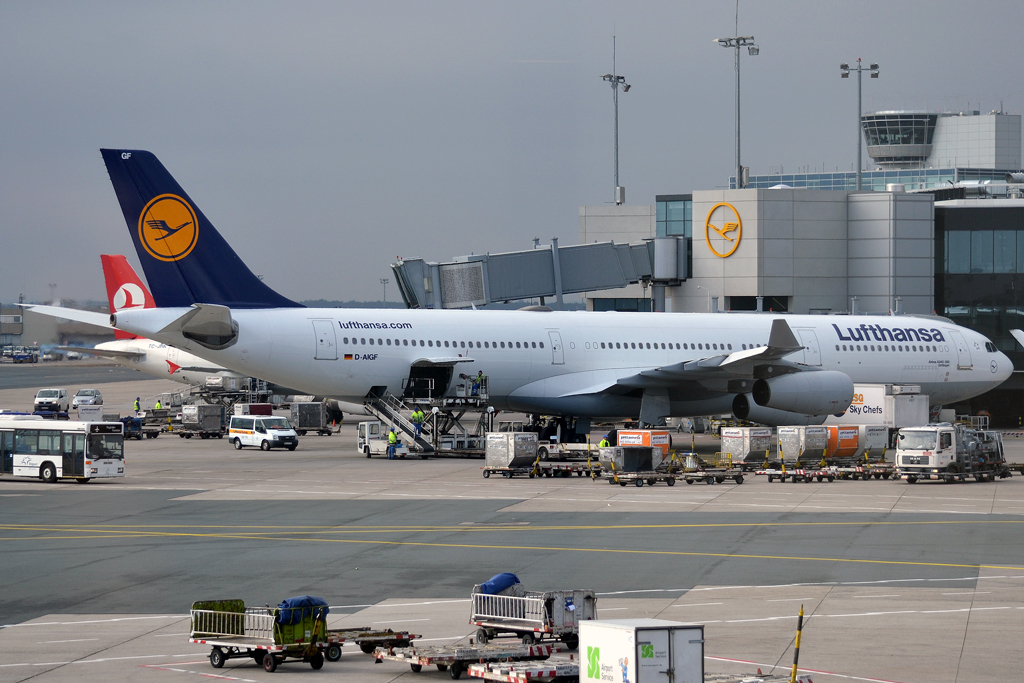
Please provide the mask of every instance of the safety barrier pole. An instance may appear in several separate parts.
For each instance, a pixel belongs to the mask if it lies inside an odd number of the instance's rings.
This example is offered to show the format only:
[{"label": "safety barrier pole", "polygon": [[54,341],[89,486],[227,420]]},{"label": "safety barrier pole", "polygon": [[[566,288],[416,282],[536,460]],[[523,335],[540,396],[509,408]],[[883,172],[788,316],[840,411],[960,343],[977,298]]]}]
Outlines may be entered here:
[{"label": "safety barrier pole", "polygon": [[798,617],[798,625],[794,650],[794,655],[790,683],[796,683],[798,667],[799,651],[800,647],[803,621],[804,614],[803,605],[801,605]]}]

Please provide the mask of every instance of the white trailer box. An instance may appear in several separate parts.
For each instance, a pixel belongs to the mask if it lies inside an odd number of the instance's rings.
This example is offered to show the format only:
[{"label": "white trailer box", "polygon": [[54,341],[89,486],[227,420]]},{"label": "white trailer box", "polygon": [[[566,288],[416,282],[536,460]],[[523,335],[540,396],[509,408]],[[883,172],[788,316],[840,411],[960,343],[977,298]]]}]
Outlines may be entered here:
[{"label": "white trailer box", "polygon": [[826,427],[820,426],[789,426],[778,428],[778,456],[781,460],[793,462],[800,458],[813,458],[815,462],[822,457],[828,445],[828,431]]},{"label": "white trailer box", "polygon": [[634,619],[582,621],[579,626],[581,662],[580,683],[588,683],[592,681],[640,683],[702,683],[704,679],[704,626],[663,620],[662,619]]},{"label": "white trailer box", "polygon": [[105,421],[103,411],[105,406],[99,405],[84,405],[78,407],[78,420],[84,422],[101,422]]},{"label": "white trailer box", "polygon": [[764,460],[772,444],[772,429],[768,427],[724,427],[720,430],[721,438],[721,452],[731,455],[733,463],[759,461]]},{"label": "white trailer box", "polygon": [[825,424],[832,425],[883,425],[896,428],[903,427],[921,426],[929,423],[929,401],[928,396],[920,394],[920,385],[871,384],[873,385],[856,384],[854,390],[854,399],[847,411],[840,416],[831,415],[826,419]]},{"label": "white trailer box", "polygon": [[890,428],[884,425],[859,425],[859,449],[855,456],[860,459],[867,451],[872,459],[880,458],[885,450],[889,447]]}]

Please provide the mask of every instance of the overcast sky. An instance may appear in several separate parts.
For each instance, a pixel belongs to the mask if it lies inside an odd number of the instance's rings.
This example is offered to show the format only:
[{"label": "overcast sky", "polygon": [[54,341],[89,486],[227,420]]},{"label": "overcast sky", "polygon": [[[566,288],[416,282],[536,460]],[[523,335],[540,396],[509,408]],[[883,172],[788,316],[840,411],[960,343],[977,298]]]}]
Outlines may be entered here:
[{"label": "overcast sky", "polygon": [[[721,187],[733,166],[733,53],[711,42],[734,34],[735,0],[684,2],[136,2],[0,2],[0,301],[48,299],[52,282],[58,298],[105,299],[99,254],[124,253],[139,264],[98,150],[101,146],[146,149],[155,153],[249,266],[279,292],[294,299],[380,299],[380,277],[392,277],[388,265],[398,255],[443,260],[462,254],[530,248],[534,236],[573,245],[578,240],[578,206],[609,202],[613,191],[611,88],[598,77],[611,71],[612,34],[618,34],[618,70],[634,88],[620,96],[620,177],[629,203],[652,204],[655,195]],[[966,3],[961,0],[837,2],[740,0],[739,32],[756,38],[761,55],[743,58],[743,161],[757,175],[773,167],[853,170],[857,81],[840,79],[838,65],[861,58],[881,64],[881,79],[864,81],[864,111],[898,108],[1021,112],[1024,86],[1018,75],[1022,17],[1020,0]]]}]

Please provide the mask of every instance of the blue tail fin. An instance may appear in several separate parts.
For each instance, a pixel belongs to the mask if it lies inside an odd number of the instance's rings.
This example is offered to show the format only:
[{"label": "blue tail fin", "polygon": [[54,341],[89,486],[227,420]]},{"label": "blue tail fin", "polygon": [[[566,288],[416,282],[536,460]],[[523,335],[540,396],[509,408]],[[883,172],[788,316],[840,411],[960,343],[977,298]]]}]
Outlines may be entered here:
[{"label": "blue tail fin", "polygon": [[102,155],[157,306],[162,307],[186,307],[196,303],[218,304],[234,308],[300,307],[300,305],[276,293],[253,274],[154,155],[148,151],[101,149]]}]

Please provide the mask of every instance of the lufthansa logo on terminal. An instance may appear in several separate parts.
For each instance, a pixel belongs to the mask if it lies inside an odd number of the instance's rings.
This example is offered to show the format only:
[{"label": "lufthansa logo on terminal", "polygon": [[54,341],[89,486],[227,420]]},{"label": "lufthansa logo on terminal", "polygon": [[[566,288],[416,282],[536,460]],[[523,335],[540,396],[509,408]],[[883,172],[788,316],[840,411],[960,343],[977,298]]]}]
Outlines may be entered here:
[{"label": "lufthansa logo on terminal", "polygon": [[197,214],[187,201],[175,194],[164,194],[151,199],[140,215],[138,229],[141,242],[148,253],[158,260],[169,262],[177,261],[187,256],[195,246],[198,236]]},{"label": "lufthansa logo on terminal", "polygon": [[742,232],[742,223],[738,212],[731,204],[722,202],[715,205],[708,214],[705,223],[705,237],[708,247],[712,253],[721,258],[725,258],[733,254],[739,246]]}]

